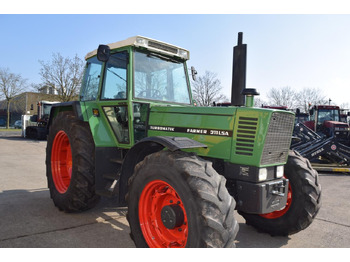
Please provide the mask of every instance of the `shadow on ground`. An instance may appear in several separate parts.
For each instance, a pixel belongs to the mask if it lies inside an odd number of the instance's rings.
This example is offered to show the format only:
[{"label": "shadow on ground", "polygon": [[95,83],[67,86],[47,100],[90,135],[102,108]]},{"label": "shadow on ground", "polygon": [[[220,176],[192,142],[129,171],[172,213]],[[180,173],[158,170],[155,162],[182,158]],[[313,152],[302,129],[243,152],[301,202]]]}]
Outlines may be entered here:
[{"label": "shadow on ground", "polygon": [[[126,207],[115,207],[115,200],[102,198],[99,204],[94,209],[79,213],[65,213],[58,210],[54,205],[50,198],[48,189],[42,188],[34,190],[12,190],[0,192],[0,247],[73,247],[77,248],[86,247],[100,248],[107,247],[122,248],[135,247],[133,242],[129,236],[130,230],[125,216],[127,211]],[[250,226],[247,226],[244,221],[239,223],[240,228],[236,238],[236,246],[239,248],[277,248],[288,244],[289,237],[273,237],[264,233],[260,233]],[[236,214],[236,219],[243,220],[243,218]]]},{"label": "shadow on ground", "polygon": [[120,207],[115,207],[112,200],[103,199],[95,208],[81,213],[65,213],[58,210],[54,205],[50,198],[48,189],[43,188],[35,190],[13,190],[0,192],[0,247],[84,247],[92,247],[96,248],[109,247],[120,248],[135,247],[129,235],[129,227],[125,217],[126,213],[126,208]]}]

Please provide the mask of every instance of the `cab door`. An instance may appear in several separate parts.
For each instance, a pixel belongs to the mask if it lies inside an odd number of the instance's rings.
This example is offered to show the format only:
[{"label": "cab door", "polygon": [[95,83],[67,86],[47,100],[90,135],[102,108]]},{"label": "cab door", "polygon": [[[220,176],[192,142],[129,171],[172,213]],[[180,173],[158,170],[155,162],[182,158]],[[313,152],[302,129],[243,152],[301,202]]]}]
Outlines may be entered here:
[{"label": "cab door", "polygon": [[91,99],[89,101],[85,101],[85,109],[93,135],[96,147],[109,147],[116,146],[122,148],[130,148],[130,134],[128,106],[128,79],[129,55],[127,51],[122,51],[111,54],[108,61],[103,64],[99,63],[95,64],[96,72],[99,72],[98,64],[102,65],[100,69],[100,73],[95,73],[95,81],[99,83],[98,93],[95,100]]},{"label": "cab door", "polygon": [[106,118],[114,134],[120,147],[125,147],[122,145],[129,145],[130,143],[128,104],[127,102],[128,86],[128,51],[123,51],[112,54],[107,62],[105,63],[104,74],[99,102],[99,107]]}]

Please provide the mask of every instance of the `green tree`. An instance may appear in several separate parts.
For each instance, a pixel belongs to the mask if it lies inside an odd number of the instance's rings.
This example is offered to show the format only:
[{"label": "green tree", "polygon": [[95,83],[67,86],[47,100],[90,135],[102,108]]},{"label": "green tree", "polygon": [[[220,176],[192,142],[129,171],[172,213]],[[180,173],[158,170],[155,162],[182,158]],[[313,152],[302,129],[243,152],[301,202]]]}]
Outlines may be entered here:
[{"label": "green tree", "polygon": [[11,73],[9,69],[7,68],[0,68],[0,97],[1,99],[5,99],[6,103],[7,120],[6,127],[7,128],[9,128],[10,121],[10,106],[12,102],[13,98],[21,93],[26,89],[27,85],[27,80],[22,78],[23,77],[19,74]]},{"label": "green tree", "polygon": [[291,87],[287,86],[285,87],[277,88],[273,88],[268,92],[267,96],[269,100],[269,104],[273,106],[285,106],[289,109],[291,109],[295,108],[296,102],[297,100],[298,102],[298,93],[295,92]]},{"label": "green tree", "polygon": [[313,105],[328,104],[328,100],[323,94],[321,90],[316,88],[305,88],[299,92],[298,97],[299,98],[296,104],[296,108],[298,108],[302,111],[304,112],[308,112],[309,106],[309,105]]},{"label": "green tree", "polygon": [[282,106],[287,106],[288,109],[295,109],[299,108],[303,112],[308,112],[308,108],[310,104],[313,105],[325,104],[329,102],[325,97],[320,89],[314,88],[304,88],[298,92],[292,89],[291,87],[287,86],[288,87],[274,88],[270,89],[267,95],[269,99],[268,101],[269,105]]},{"label": "green tree", "polygon": [[63,57],[60,53],[56,53],[52,55],[52,61],[46,62],[39,60],[39,62],[42,66],[39,73],[43,81],[42,86],[50,87],[57,91],[60,102],[66,102],[70,101],[75,100],[80,88],[83,76],[84,66],[84,62],[76,54],[74,58]]},{"label": "green tree", "polygon": [[207,70],[203,76],[198,76],[196,81],[192,81],[192,89],[193,97],[200,106],[209,106],[213,104],[213,102],[223,102],[228,100],[225,95],[224,95],[220,93],[222,89],[221,83],[219,79],[217,79],[217,74],[208,71]]}]

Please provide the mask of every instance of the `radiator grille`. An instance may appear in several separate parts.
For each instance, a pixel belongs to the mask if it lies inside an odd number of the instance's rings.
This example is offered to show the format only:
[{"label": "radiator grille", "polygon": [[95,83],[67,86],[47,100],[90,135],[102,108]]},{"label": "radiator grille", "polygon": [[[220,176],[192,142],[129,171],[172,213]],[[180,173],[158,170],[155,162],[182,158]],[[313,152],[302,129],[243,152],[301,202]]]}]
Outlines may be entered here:
[{"label": "radiator grille", "polygon": [[256,138],[256,133],[258,122],[258,118],[240,117],[239,118],[238,127],[237,132],[235,153],[239,155],[251,156],[253,155],[255,138]]},{"label": "radiator grille", "polygon": [[280,163],[285,162],[288,155],[291,139],[292,132],[294,124],[294,115],[285,113],[274,112],[271,117],[263,151],[263,153],[261,161],[261,165]]}]

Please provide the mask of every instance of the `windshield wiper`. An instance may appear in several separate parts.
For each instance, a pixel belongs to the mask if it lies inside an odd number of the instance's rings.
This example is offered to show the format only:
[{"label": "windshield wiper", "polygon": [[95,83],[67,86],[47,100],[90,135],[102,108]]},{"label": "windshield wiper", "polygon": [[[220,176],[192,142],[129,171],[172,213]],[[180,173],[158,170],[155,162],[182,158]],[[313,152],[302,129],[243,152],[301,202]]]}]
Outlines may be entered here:
[{"label": "windshield wiper", "polygon": [[108,71],[110,72],[122,80],[126,82],[127,82],[126,79],[123,78],[123,77],[109,69],[108,67],[107,70]]},{"label": "windshield wiper", "polygon": [[164,56],[160,54],[156,53],[148,53],[147,56],[150,57],[156,57],[166,61],[175,63],[180,64],[181,62],[175,59],[169,58],[171,57]]}]

